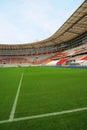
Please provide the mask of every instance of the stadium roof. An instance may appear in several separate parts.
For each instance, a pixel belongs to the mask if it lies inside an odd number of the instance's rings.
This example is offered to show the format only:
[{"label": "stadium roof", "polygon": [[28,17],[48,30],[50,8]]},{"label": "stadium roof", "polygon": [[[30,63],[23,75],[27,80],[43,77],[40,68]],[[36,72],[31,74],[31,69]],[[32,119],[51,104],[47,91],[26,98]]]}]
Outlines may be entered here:
[{"label": "stadium roof", "polygon": [[4,45],[2,44],[0,45],[0,49],[20,49],[35,48],[40,48],[42,47],[55,45],[66,42],[77,37],[78,36],[86,32],[87,32],[87,0],[85,0],[82,4],[71,16],[58,30],[55,34],[48,38],[48,39],[33,43],[29,44],[31,43],[24,44],[8,45],[9,44]]}]

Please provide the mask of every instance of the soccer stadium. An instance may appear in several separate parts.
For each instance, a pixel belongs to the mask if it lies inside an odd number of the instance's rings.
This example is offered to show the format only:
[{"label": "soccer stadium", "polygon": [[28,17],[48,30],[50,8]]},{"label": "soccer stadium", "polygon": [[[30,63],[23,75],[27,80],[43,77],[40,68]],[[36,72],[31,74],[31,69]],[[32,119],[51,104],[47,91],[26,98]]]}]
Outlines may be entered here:
[{"label": "soccer stadium", "polygon": [[85,0],[78,8],[68,19],[53,35],[46,39],[29,44],[0,44],[0,130],[87,130],[87,0]]}]

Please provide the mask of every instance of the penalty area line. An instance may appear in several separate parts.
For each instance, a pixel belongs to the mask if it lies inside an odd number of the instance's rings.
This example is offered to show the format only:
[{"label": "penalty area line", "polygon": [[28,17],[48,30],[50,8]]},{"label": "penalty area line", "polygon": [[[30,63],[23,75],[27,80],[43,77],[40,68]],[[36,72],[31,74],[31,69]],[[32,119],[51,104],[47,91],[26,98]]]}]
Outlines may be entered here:
[{"label": "penalty area line", "polygon": [[11,112],[9,118],[9,119],[11,122],[14,118],[14,116],[16,109],[17,104],[20,91],[23,79],[24,72],[23,74],[22,72],[21,76],[18,86],[17,92],[15,97],[14,101]]},{"label": "penalty area line", "polygon": [[15,122],[28,120],[41,118],[53,116],[62,115],[72,113],[83,111],[87,110],[87,107],[82,107],[84,108],[80,108],[68,110],[57,112],[49,113],[37,115],[27,116],[28,117],[15,118],[12,120],[4,120],[0,121],[0,124],[12,122]]}]

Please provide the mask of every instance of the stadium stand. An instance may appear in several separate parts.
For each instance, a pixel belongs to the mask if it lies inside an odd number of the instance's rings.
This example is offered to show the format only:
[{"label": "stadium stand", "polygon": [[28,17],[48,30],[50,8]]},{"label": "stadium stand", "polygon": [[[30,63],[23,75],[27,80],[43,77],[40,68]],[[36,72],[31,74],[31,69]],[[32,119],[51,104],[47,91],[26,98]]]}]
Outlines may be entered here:
[{"label": "stadium stand", "polygon": [[[87,0],[85,0],[81,6],[77,9],[65,23],[61,26],[57,32],[47,39],[38,42],[32,43],[11,45],[5,44],[3,45],[2,43],[0,46],[0,65],[6,66],[7,65],[48,65],[46,66],[55,65],[73,65],[71,64],[78,65],[86,65],[87,67],[87,62],[86,58],[87,54]],[[79,58],[83,57],[85,58],[79,59]]]}]

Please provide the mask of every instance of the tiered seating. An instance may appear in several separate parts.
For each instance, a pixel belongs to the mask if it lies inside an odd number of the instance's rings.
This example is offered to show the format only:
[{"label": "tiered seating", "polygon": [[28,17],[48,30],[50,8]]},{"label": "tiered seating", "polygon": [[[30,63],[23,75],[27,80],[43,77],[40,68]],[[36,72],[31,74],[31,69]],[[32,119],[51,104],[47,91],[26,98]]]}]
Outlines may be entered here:
[{"label": "tiered seating", "polygon": [[0,64],[19,64],[28,63],[28,60],[26,59],[23,58],[25,57],[19,58],[21,57],[12,57],[8,56],[10,57],[4,57],[4,58],[0,60]]},{"label": "tiered seating", "polygon": [[56,66],[58,61],[60,60],[52,60],[54,61],[51,61],[45,65],[49,66]]},{"label": "tiered seating", "polygon": [[[35,54],[28,54],[28,51],[23,50],[23,53],[22,55],[22,50],[10,50],[12,51],[8,53],[10,54],[7,54],[8,50],[0,52],[0,64],[23,64],[38,65],[49,65],[47,66],[53,65],[51,66],[58,65],[65,65],[80,64],[78,65],[82,64],[82,63],[87,61],[87,56],[85,55],[87,51],[87,44],[86,44],[79,46],[68,50],[56,52],[50,52]],[[24,54],[25,53],[26,51],[26,54]]]},{"label": "tiered seating", "polygon": [[87,56],[83,56],[85,57],[81,58],[81,60],[87,60]]},{"label": "tiered seating", "polygon": [[60,52],[48,61],[50,62],[45,65],[83,65],[87,64],[86,61],[87,63],[87,56],[82,56],[85,55],[86,51],[87,53],[87,44],[86,44],[79,46],[68,50],[62,51],[64,52]]},{"label": "tiered seating", "polygon": [[69,61],[68,59],[66,64],[69,65],[77,65],[82,66],[86,65],[87,67],[87,55],[78,55],[80,56],[76,56],[72,58],[70,58]]},{"label": "tiered seating", "polygon": [[57,65],[63,65],[64,63],[67,59],[67,58],[63,59],[62,59],[57,62]]}]

